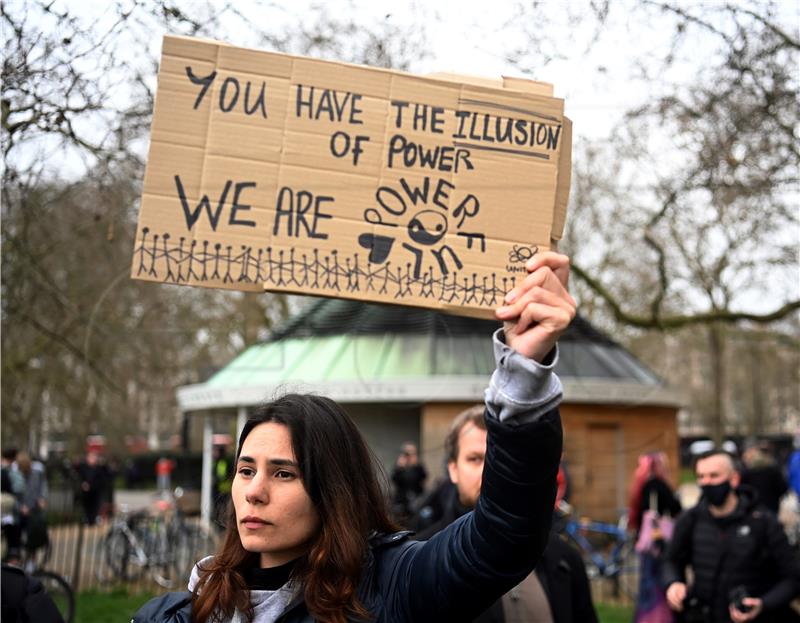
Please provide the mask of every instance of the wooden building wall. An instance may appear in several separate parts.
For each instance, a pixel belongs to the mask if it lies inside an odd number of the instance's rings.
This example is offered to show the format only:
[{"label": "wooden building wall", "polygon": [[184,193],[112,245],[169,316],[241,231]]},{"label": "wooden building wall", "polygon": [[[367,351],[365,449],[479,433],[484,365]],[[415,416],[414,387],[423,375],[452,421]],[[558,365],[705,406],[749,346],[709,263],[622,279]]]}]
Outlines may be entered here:
[{"label": "wooden building wall", "polygon": [[633,476],[641,454],[660,451],[667,453],[671,485],[677,485],[679,449],[676,409],[667,407],[565,404],[560,407],[565,431],[564,452],[571,483],[571,501],[577,513],[605,521],[617,521],[627,507]]},{"label": "wooden building wall", "polygon": [[420,438],[421,446],[421,455],[429,474],[428,485],[432,485],[440,476],[445,477],[445,463],[444,442],[452,420],[462,411],[478,403],[470,402],[449,402],[447,403],[427,403],[422,406]]}]

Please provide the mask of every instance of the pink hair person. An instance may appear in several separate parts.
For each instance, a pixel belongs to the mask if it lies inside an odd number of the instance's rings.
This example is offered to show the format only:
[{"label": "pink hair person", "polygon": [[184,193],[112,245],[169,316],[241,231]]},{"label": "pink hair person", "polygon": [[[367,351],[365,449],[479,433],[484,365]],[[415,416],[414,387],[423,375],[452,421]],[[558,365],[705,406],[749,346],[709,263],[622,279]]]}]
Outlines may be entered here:
[{"label": "pink hair person", "polygon": [[666,455],[663,451],[641,455],[634,476],[634,480],[631,492],[628,520],[628,528],[637,531],[639,528],[639,519],[641,515],[642,503],[642,493],[645,483],[652,478],[655,477],[666,481],[667,477],[666,462]]}]

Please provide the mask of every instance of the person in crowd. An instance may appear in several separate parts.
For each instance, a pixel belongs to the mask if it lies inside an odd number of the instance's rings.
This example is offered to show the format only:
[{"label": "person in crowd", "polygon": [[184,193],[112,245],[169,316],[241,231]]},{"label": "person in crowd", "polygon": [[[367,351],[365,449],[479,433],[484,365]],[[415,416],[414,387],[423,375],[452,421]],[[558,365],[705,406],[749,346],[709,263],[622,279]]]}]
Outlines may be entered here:
[{"label": "person in crowd", "polygon": [[124,473],[125,489],[131,489],[138,485],[141,479],[141,475],[139,467],[137,463],[134,459],[130,457],[126,459],[124,466]]},{"label": "person in crowd", "polygon": [[567,463],[562,456],[557,476],[557,498],[558,502],[562,501],[568,504],[571,496],[571,480]]},{"label": "person in crowd", "polygon": [[11,472],[18,453],[18,449],[9,447],[3,449],[0,455],[0,489],[5,493],[10,493],[13,491],[11,479]]},{"label": "person in crowd", "polygon": [[218,527],[224,528],[224,515],[230,500],[231,485],[233,476],[233,463],[226,453],[226,449],[224,445],[215,445],[213,449],[212,464],[212,495],[213,517]]},{"label": "person in crowd", "polygon": [[48,485],[45,467],[41,462],[33,460],[27,452],[19,452],[10,474],[13,492],[17,500],[21,531],[24,538],[25,549],[32,551],[47,544],[47,530],[45,513],[48,495]]},{"label": "person in crowd", "polygon": [[97,523],[104,490],[106,483],[106,471],[101,463],[99,453],[90,450],[86,455],[85,460],[78,464],[76,468],[80,490],[81,501],[84,512],[84,520],[87,525],[93,525]]},{"label": "person in crowd", "polygon": [[665,546],[670,536],[673,519],[681,512],[681,506],[668,482],[666,456],[662,451],[640,455],[634,477],[629,506],[628,527],[635,534],[640,563],[639,588],[634,619],[635,623],[669,623],[673,618],[672,611],[667,603],[661,584],[662,564]]},{"label": "person in crowd", "polygon": [[[775,515],[756,504],[755,495],[747,486],[740,486],[740,474],[731,455],[721,450],[713,450],[697,458],[695,469],[702,495],[698,504],[684,513],[677,521],[664,566],[664,582],[668,602],[675,611],[683,612],[687,619],[718,623],[756,621],[766,623],[786,623],[799,620],[789,603],[800,594],[800,560],[788,544],[786,536]],[[686,584],[686,571],[689,566],[692,570],[694,579],[691,588]]]},{"label": "person in crowd", "polygon": [[780,507],[780,500],[788,490],[788,484],[781,469],[773,458],[770,445],[766,442],[751,443],[744,451],[742,457],[744,468],[741,475],[741,482],[754,490],[758,495],[758,501],[772,512],[777,515]]},{"label": "person in crowd", "polygon": [[173,458],[169,457],[160,457],[156,462],[157,490],[160,492],[169,492],[171,489],[171,476],[177,464]]},{"label": "person in crowd", "polygon": [[117,479],[120,473],[120,464],[119,459],[115,456],[111,456],[104,464],[104,470],[105,482],[102,488],[101,502],[100,507],[100,515],[108,519],[113,518],[115,511],[115,488]]},{"label": "person in crowd", "polygon": [[134,623],[172,621],[327,622],[370,620],[376,623],[471,620],[527,576],[538,561],[548,538],[562,436],[557,406],[563,390],[552,370],[557,359],[556,340],[575,315],[575,303],[567,291],[568,258],[555,253],[542,253],[528,261],[529,276],[506,296],[505,303],[495,314],[506,324],[492,337],[497,365],[486,393],[487,451],[482,492],[475,509],[425,542],[410,540],[408,532],[398,532],[389,517],[370,451],[354,423],[335,402],[318,396],[290,395],[258,408],[240,434],[226,533],[217,554],[197,564],[190,581],[191,593],[169,594],[147,603],[133,618]]},{"label": "person in crowd", "polygon": [[641,528],[643,514],[648,510],[656,510],[660,516],[677,517],[681,511],[681,505],[668,481],[666,453],[661,452],[645,454],[639,457],[638,465],[634,475],[634,481],[631,490],[628,519],[628,529],[638,534]]},{"label": "person in crowd", "polygon": [[21,553],[21,531],[19,513],[19,507],[15,493],[15,488],[20,488],[14,486],[13,465],[18,453],[17,448],[4,448],[0,457],[0,486],[2,498],[2,515],[0,519],[3,534],[6,540],[6,550],[4,554],[4,560],[19,560]]},{"label": "person in crowd", "polygon": [[[533,572],[489,608],[474,619],[475,623],[520,623],[534,621],[538,623],[596,623],[597,618],[592,601],[590,587],[584,563],[576,550],[551,531],[541,559]],[[438,522],[419,532],[416,536],[419,540],[427,540],[475,508],[481,493],[484,462],[487,450],[487,433],[483,406],[463,410],[453,421],[445,441],[445,450],[448,460],[448,474],[456,492]],[[556,506],[567,487],[557,489]],[[559,486],[564,482],[556,480]]]},{"label": "person in crowd", "polygon": [[800,432],[794,435],[793,444],[793,450],[789,456],[787,462],[787,469],[788,483],[790,490],[790,499],[788,507],[788,511],[782,518],[787,534],[792,545],[800,551]]},{"label": "person in crowd", "polygon": [[26,516],[37,510],[42,511],[47,507],[48,487],[46,471],[42,462],[33,460],[27,452],[19,452],[10,474],[13,488],[18,497],[21,515]]},{"label": "person in crowd", "polygon": [[793,442],[793,451],[790,455],[787,463],[788,483],[795,495],[800,499],[800,433],[795,435]]},{"label": "person in crowd", "polygon": [[417,532],[424,530],[433,524],[440,521],[446,510],[450,508],[457,496],[457,490],[448,476],[445,478],[439,478],[429,492],[418,502],[416,514],[409,519],[409,528]]},{"label": "person in crowd", "polygon": [[416,445],[407,441],[402,447],[391,476],[394,487],[394,513],[396,517],[404,521],[413,514],[415,507],[415,501],[422,495],[428,474],[423,464],[419,462],[418,453]]}]

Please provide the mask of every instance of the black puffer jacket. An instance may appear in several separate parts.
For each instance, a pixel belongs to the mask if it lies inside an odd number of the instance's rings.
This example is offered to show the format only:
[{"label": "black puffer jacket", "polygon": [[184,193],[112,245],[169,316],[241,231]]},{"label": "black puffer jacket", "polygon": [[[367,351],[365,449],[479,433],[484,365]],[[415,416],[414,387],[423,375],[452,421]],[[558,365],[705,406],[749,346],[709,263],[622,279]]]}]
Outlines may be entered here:
[{"label": "black puffer jacket", "polygon": [[[597,616],[591,599],[591,590],[583,560],[577,550],[552,531],[542,556],[536,566],[535,572],[548,599],[554,623],[597,623]],[[454,490],[453,496],[449,497],[442,516],[437,522],[417,533],[415,539],[426,540],[446,527],[469,510],[460,503]],[[473,619],[473,623],[505,623],[506,617],[502,600],[498,600],[485,611]]]},{"label": "black puffer jacket", "polygon": [[[562,432],[558,410],[552,410],[534,422],[525,424],[503,423],[487,416],[488,440],[481,495],[475,512],[467,514],[425,542],[411,540],[406,532],[370,539],[371,559],[367,562],[359,589],[360,599],[374,617],[375,623],[464,622],[472,619],[527,576],[539,559],[547,541],[555,495],[556,476],[562,445]],[[189,620],[188,593],[173,593],[151,601],[131,620],[135,623],[183,623]],[[310,623],[312,619],[301,600],[276,619],[281,623]]]},{"label": "black puffer jacket", "polygon": [[19,568],[4,564],[2,568],[1,597],[0,602],[2,615],[0,619],[4,623],[65,623],[56,605],[47,593],[39,580],[29,577]]},{"label": "black puffer jacket", "polygon": [[728,609],[731,590],[741,586],[745,587],[749,596],[762,598],[764,610],[756,620],[773,623],[799,620],[788,607],[789,602],[800,594],[800,561],[795,550],[790,547],[783,529],[773,514],[756,504],[756,495],[749,488],[743,486],[738,489],[739,504],[731,515],[720,518],[712,517],[705,499],[681,516],[676,524],[665,562],[663,576],[665,588],[675,581],[685,582],[685,568],[690,565],[696,578],[690,592],[710,608],[714,623],[730,621]]}]

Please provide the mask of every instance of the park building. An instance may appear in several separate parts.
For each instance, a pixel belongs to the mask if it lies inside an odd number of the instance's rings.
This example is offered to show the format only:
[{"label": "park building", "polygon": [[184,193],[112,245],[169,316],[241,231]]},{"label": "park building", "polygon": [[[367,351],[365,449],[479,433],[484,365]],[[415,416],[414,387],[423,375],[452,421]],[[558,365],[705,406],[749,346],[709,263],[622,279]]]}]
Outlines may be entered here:
[{"label": "park building", "polygon": [[[284,323],[268,340],[250,347],[205,382],[178,388],[176,398],[188,424],[191,447],[204,450],[204,490],[210,491],[210,466],[213,435],[228,434],[235,438],[250,409],[272,397],[291,391],[316,393],[334,398],[348,410],[386,471],[390,472],[402,443],[415,441],[430,475],[428,485],[445,476],[443,442],[452,418],[464,408],[480,403],[494,365],[490,335],[499,325],[494,321],[448,315],[433,310],[320,298]],[[632,476],[640,454],[651,451],[666,451],[672,466],[678,465],[677,413],[681,402],[675,392],[633,355],[578,315],[559,343],[560,355],[556,370],[563,382],[565,394],[561,410],[565,431],[564,458],[570,478],[572,504],[580,514],[614,522],[626,508]]]}]

